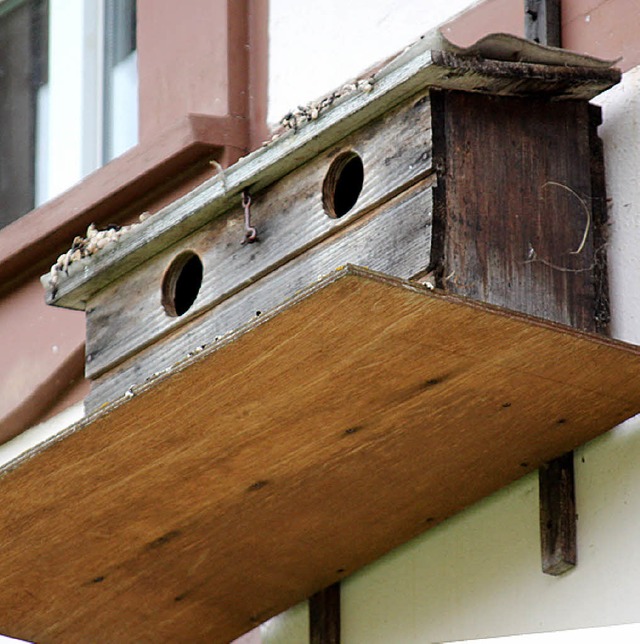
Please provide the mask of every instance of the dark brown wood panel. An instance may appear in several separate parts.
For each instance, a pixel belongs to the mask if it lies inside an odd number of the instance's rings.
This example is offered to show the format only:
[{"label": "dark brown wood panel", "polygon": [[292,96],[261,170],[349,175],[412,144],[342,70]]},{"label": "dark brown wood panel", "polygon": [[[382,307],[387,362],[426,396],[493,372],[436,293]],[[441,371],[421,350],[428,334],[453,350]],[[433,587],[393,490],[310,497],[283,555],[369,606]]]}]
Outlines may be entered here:
[{"label": "dark brown wood panel", "polygon": [[594,237],[596,228],[592,208],[591,166],[588,104],[584,102],[554,102],[538,98],[493,97],[459,92],[438,93],[443,131],[439,138],[445,147],[435,152],[446,187],[445,221],[438,224],[445,230],[440,259],[443,286],[449,291],[586,330],[595,330]]},{"label": "dark brown wood panel", "polygon": [[602,122],[601,107],[589,104],[590,125],[589,132],[591,171],[591,214],[594,224],[593,235],[594,293],[594,331],[609,336],[610,310],[606,248],[608,217],[603,143],[598,134],[598,127]]},{"label": "dark brown wood panel", "polygon": [[525,37],[537,43],[557,47],[561,47],[561,11],[560,0],[524,0],[525,18],[524,22],[525,30]]},{"label": "dark brown wood panel", "polygon": [[[577,533],[575,503],[575,480],[573,462],[573,452],[569,453],[543,466],[539,471],[539,500],[541,557],[542,569],[545,573],[556,575],[564,573],[577,563]],[[561,13],[560,0],[525,0],[525,34],[527,38],[541,44],[561,47]]]},{"label": "dark brown wood panel", "polygon": [[312,595],[309,600],[309,610],[310,644],[340,644],[341,629],[340,626],[340,583],[338,582]]}]

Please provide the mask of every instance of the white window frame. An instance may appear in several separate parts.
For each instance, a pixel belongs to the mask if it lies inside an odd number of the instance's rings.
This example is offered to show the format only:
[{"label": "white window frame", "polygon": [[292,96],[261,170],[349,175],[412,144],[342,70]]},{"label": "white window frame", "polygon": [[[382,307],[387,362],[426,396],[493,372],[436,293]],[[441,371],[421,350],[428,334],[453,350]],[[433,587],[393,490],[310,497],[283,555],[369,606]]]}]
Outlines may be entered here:
[{"label": "white window frame", "polygon": [[124,79],[125,93],[116,96],[116,101],[127,104],[115,112],[120,128],[111,128],[117,136],[112,155],[106,155],[104,138],[105,100],[105,66],[104,62],[105,22],[105,0],[49,0],[49,83],[40,89],[36,155],[36,206],[56,196],[72,186],[115,156],[121,154],[137,142],[138,127],[137,90],[137,59],[135,51],[130,57]]}]

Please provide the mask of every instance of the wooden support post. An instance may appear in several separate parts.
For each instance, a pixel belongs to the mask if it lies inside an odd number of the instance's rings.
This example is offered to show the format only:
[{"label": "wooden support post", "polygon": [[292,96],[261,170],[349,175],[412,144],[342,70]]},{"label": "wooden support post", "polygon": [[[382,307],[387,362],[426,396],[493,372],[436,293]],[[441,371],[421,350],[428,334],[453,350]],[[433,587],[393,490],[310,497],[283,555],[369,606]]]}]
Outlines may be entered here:
[{"label": "wooden support post", "polygon": [[561,47],[561,23],[560,0],[524,0],[525,12],[525,37],[538,43],[556,47]]},{"label": "wooden support post", "polygon": [[577,562],[577,535],[575,501],[574,453],[570,452],[544,465],[539,471],[539,505],[540,527],[541,563],[543,573],[551,575],[559,575],[574,567]]},{"label": "wooden support post", "polygon": [[542,560],[542,568],[545,573],[553,575],[560,575],[575,566],[577,557],[576,545],[575,494],[573,452],[570,452],[544,465],[539,471],[540,513],[540,525]]},{"label": "wooden support post", "polygon": [[[546,574],[559,575],[575,566],[577,557],[577,537],[575,515],[575,486],[573,460],[572,452],[545,465],[539,472],[539,500],[541,557],[542,569]],[[540,44],[561,47],[561,13],[560,0],[525,0],[525,37]]]},{"label": "wooden support post", "polygon": [[310,644],[340,644],[340,582],[337,582],[310,597],[309,602],[309,610]]}]

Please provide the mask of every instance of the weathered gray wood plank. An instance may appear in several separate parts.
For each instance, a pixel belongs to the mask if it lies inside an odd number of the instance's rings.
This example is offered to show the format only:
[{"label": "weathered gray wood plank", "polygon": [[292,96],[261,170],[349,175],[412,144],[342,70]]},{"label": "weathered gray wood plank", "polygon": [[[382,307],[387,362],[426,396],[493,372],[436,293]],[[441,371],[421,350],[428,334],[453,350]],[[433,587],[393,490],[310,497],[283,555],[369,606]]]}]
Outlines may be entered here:
[{"label": "weathered gray wood plank", "polygon": [[[252,196],[252,224],[258,228],[258,242],[241,246],[244,235],[242,207],[238,206],[156,256],[133,272],[103,289],[91,302],[87,309],[87,376],[94,378],[140,349],[187,322],[346,226],[404,189],[432,172],[431,155],[431,112],[427,95],[419,97],[392,111],[362,131],[357,132],[259,194]],[[360,197],[351,211],[339,219],[329,217],[324,210],[322,200],[323,180],[333,159],[344,150],[355,150],[364,163],[364,181]],[[161,288],[163,275],[174,258],[185,250],[192,250],[201,257],[204,267],[203,282],[197,298],[190,310],[181,317],[170,317],[161,304]],[[383,253],[386,241],[382,237],[376,241]]]},{"label": "weathered gray wood plank", "polygon": [[402,278],[409,278],[424,270],[430,262],[431,232],[431,188],[434,181],[429,177],[411,190],[358,220],[355,224],[249,286],[188,324],[175,330],[159,343],[153,345],[92,382],[92,390],[86,401],[87,410],[93,410],[124,395],[132,387],[171,367],[203,346],[215,343],[218,339],[286,301],[313,281],[348,263],[355,263]]},{"label": "weathered gray wood plank", "polygon": [[540,525],[541,547],[541,561],[543,573],[559,576],[576,566],[577,560],[577,528],[575,495],[574,454],[572,451],[543,465],[539,470]]},{"label": "weathered gray wood plank", "polygon": [[[292,131],[265,147],[240,160],[223,175],[204,183],[196,189],[149,219],[107,251],[73,267],[68,277],[61,280],[56,289],[48,289],[47,301],[52,304],[73,308],[83,309],[90,298],[107,285],[159,252],[195,231],[232,207],[243,189],[250,188],[256,193],[314,157],[349,134],[425,88],[430,86],[507,95],[536,91],[554,96],[588,99],[619,81],[619,72],[598,66],[581,68],[577,71],[565,65],[566,55],[559,51],[545,50],[545,59],[550,65],[485,61],[442,52],[435,65],[430,47],[444,47],[443,39],[425,37],[377,74],[371,92],[356,91],[344,97],[318,119],[307,123],[297,133]],[[589,58],[573,55],[570,65],[589,64]]]}]

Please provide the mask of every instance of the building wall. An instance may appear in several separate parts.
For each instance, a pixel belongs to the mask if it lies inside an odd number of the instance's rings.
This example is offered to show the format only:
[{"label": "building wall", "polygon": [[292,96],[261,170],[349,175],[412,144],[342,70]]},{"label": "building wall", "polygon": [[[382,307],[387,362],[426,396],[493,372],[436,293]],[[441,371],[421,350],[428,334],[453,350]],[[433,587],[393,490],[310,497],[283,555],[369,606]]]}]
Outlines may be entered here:
[{"label": "building wall", "polygon": [[424,1],[416,0],[324,0],[320,2],[307,1],[297,5],[295,12],[290,0],[269,0],[269,87],[268,120],[274,124],[291,109],[315,99],[347,82],[375,64],[397,53],[429,30],[479,1],[475,0]]}]

